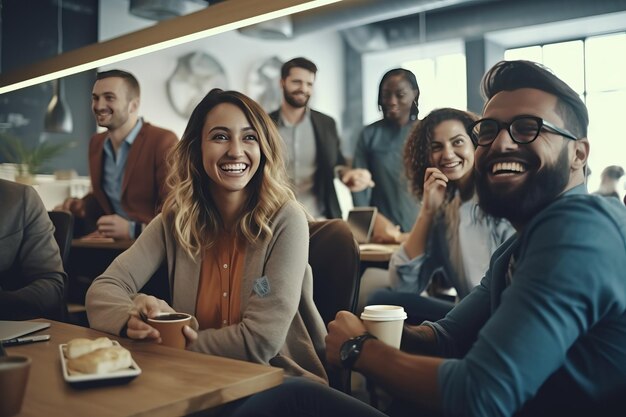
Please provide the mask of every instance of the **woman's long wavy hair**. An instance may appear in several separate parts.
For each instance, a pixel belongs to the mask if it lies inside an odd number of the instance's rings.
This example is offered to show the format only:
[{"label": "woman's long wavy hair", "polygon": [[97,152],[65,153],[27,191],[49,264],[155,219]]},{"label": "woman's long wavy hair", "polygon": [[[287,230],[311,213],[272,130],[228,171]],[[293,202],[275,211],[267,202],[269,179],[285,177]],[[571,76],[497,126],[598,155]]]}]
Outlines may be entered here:
[{"label": "woman's long wavy hair", "polygon": [[[442,108],[434,110],[416,125],[409,135],[406,142],[404,152],[404,162],[405,172],[408,179],[412,191],[420,201],[423,198],[425,170],[432,165],[430,161],[432,149],[431,144],[433,139],[435,128],[441,123],[448,120],[456,120],[462,123],[467,131],[472,123],[478,119],[475,114],[451,108]],[[447,187],[447,201],[450,201],[456,193],[457,187],[450,182]]]},{"label": "woman's long wavy hair", "polygon": [[220,214],[209,191],[210,179],[204,170],[202,158],[202,130],[207,116],[212,109],[221,103],[231,103],[240,108],[257,133],[261,154],[261,159],[257,171],[247,186],[248,196],[235,228],[236,236],[245,238],[250,244],[272,236],[271,223],[275,214],[287,201],[296,199],[290,188],[285,169],[282,141],[274,124],[265,111],[253,100],[238,92],[213,89],[202,100],[193,111],[182,138],[169,157],[170,172],[166,182],[171,189],[163,207],[163,215],[170,223],[177,241],[191,257],[198,257],[203,250],[216,244],[224,228]]}]

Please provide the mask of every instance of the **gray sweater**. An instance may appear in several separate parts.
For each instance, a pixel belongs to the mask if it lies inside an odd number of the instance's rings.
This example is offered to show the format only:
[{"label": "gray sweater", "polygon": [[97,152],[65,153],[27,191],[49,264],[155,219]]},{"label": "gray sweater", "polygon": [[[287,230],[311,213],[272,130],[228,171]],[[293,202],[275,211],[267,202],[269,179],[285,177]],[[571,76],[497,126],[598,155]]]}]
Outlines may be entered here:
[{"label": "gray sweater", "polygon": [[[304,212],[296,202],[289,202],[282,207],[272,221],[273,237],[253,245],[247,245],[241,289],[242,322],[220,329],[206,329],[199,332],[197,341],[187,348],[191,350],[242,360],[281,367],[290,375],[303,376],[325,382],[327,378],[321,359],[325,348],[324,340],[326,329],[312,298],[313,287],[311,269],[308,264],[309,229]],[[93,328],[118,335],[126,324],[133,297],[156,271],[163,261],[167,262],[173,309],[194,315],[200,276],[201,259],[192,259],[177,243],[165,218],[159,214],[147,227],[133,246],[119,256],[103,274],[95,280],[87,293],[86,304],[89,321]],[[269,292],[254,290],[255,281],[267,277]]]}]

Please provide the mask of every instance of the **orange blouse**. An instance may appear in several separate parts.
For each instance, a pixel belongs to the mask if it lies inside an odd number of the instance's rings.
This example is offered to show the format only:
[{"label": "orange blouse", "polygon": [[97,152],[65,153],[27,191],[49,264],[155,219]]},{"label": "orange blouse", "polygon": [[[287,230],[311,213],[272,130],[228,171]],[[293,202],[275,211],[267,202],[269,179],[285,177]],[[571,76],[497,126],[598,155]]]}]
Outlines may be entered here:
[{"label": "orange blouse", "polygon": [[200,274],[200,279],[196,304],[196,317],[198,321],[200,330],[211,328],[220,328],[241,322],[241,313],[240,309],[241,299],[241,285],[245,254],[245,245],[230,236],[224,236],[218,244],[206,250],[202,262]]}]

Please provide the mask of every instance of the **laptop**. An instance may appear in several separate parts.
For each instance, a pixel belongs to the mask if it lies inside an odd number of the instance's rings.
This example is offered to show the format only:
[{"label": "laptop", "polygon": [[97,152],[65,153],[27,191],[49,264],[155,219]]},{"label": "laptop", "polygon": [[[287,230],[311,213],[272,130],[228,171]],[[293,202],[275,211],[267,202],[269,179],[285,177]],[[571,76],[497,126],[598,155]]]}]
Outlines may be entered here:
[{"label": "laptop", "polygon": [[46,322],[17,321],[0,321],[0,341],[8,340],[16,338],[41,330],[45,329],[50,327],[50,323]]},{"label": "laptop", "polygon": [[353,234],[356,241],[360,244],[369,243],[372,233],[375,219],[377,211],[377,207],[355,207],[349,211],[347,223]]}]

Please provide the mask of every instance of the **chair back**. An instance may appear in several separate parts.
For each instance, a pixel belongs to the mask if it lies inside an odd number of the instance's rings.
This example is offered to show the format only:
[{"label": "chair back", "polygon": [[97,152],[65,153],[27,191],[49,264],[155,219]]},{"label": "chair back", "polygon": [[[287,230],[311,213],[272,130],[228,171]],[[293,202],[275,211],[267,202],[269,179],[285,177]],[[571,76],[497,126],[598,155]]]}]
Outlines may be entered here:
[{"label": "chair back", "polygon": [[70,212],[64,211],[49,211],[48,214],[55,228],[54,237],[59,247],[60,253],[64,267],[66,267],[71,245],[73,234],[73,229],[74,221],[73,216]]},{"label": "chair back", "polygon": [[[326,325],[335,318],[337,312],[341,310],[355,312],[360,284],[360,251],[351,231],[344,220],[334,219],[309,223],[310,234],[309,261],[313,276],[313,297],[317,308],[323,320]],[[350,372],[326,367],[330,386],[349,394],[350,390]]]},{"label": "chair back", "polygon": [[360,264],[360,251],[351,231],[344,220],[334,219],[314,222],[309,223],[310,236],[309,261],[313,275],[314,299],[316,306],[326,325],[335,318],[336,313],[341,310],[355,312],[360,282],[359,272]]}]

